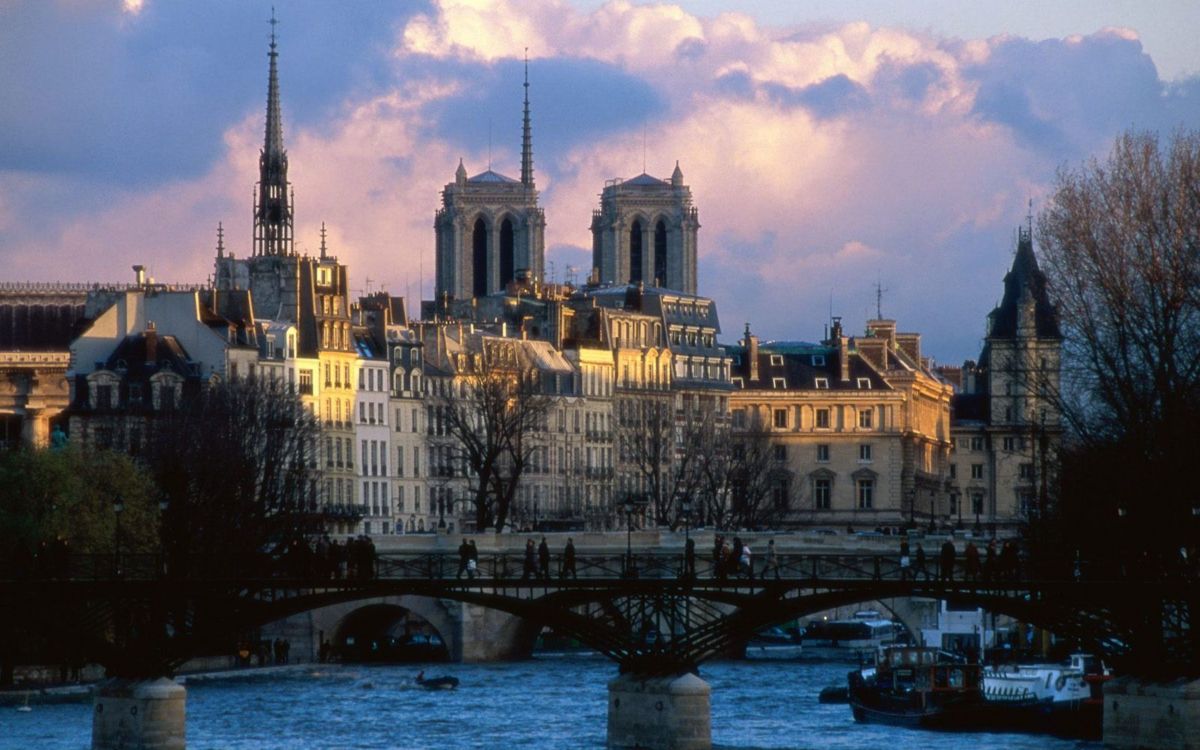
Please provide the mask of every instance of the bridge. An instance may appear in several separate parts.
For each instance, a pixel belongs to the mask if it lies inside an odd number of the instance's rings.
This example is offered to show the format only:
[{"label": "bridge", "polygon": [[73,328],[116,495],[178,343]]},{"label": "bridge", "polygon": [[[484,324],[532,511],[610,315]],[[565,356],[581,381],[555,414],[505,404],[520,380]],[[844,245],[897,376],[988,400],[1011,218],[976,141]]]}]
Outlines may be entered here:
[{"label": "bridge", "polygon": [[87,633],[89,650],[115,675],[140,681],[169,673],[187,659],[250,629],[302,612],[343,603],[402,596],[454,601],[505,613],[574,638],[615,661],[620,676],[610,684],[609,747],[708,748],[709,691],[697,675],[703,662],[732,652],[763,628],[836,607],[895,597],[923,597],[974,606],[1044,628],[1102,656],[1119,670],[1154,664],[1172,665],[1181,674],[1196,673],[1200,654],[1190,614],[1195,611],[1198,583],[1194,568],[1157,580],[1143,580],[1119,570],[1084,570],[1067,560],[990,571],[968,570],[960,554],[950,571],[903,568],[898,554],[780,554],[777,569],[764,572],[760,560],[753,575],[715,572],[711,560],[696,559],[693,570],[679,553],[644,551],[634,554],[579,554],[573,575],[563,576],[561,554],[553,557],[550,577],[527,572],[522,557],[509,552],[481,553],[474,575],[462,572],[456,553],[381,553],[348,576],[335,576],[310,559],[274,561],[230,580],[190,574],[155,556],[81,556],[66,558],[55,566],[0,580],[0,599],[6,611],[39,613],[45,632]]}]

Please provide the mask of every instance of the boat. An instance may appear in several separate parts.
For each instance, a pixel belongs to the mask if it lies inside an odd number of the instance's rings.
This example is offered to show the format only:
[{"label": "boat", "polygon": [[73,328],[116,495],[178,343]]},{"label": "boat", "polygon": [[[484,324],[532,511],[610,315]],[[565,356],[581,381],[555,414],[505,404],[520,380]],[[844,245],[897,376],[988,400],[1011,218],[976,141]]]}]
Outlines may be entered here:
[{"label": "boat", "polygon": [[747,642],[744,654],[747,660],[789,660],[799,658],[802,652],[802,642],[798,635],[778,627],[773,627],[757,633]]},{"label": "boat", "polygon": [[856,613],[852,619],[827,620],[823,619],[809,621],[803,631],[802,640],[805,658],[859,662],[871,660],[879,649],[907,642],[907,632],[902,625],[892,620],[880,618],[877,611],[865,610]]},{"label": "boat", "polygon": [[848,699],[855,721],[934,729],[967,728],[963,721],[985,704],[980,684],[980,667],[942,650],[928,647],[894,646],[882,649],[874,670],[855,670],[848,674]]},{"label": "boat", "polygon": [[459,679],[452,676],[442,676],[425,679],[423,670],[418,673],[415,679],[416,683],[423,688],[430,690],[452,690],[457,688],[459,684]]},{"label": "boat", "polygon": [[1111,678],[1111,671],[1095,656],[1076,652],[1064,663],[1013,665],[1002,665],[982,672],[982,691],[991,710],[988,717],[990,725],[1020,731],[1043,732],[1071,738],[1098,739],[1102,735],[1103,711],[1102,683]]}]

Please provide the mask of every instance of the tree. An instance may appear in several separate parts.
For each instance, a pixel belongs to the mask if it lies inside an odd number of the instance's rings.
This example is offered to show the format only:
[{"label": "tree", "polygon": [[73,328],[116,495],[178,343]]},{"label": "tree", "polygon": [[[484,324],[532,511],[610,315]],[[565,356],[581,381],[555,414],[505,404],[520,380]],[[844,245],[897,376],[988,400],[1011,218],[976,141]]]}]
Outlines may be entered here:
[{"label": "tree", "polygon": [[686,410],[683,419],[677,421],[669,397],[647,397],[633,402],[633,413],[621,422],[619,438],[626,455],[640,478],[654,523],[674,529],[682,524],[677,505],[682,498],[693,495],[702,481],[703,453],[713,426],[712,414]]},{"label": "tree", "polygon": [[449,438],[438,449],[446,449],[443,474],[462,466],[468,474],[471,505],[477,530],[492,527],[499,531],[507,524],[521,480],[541,443],[537,436],[543,431],[552,400],[543,392],[539,370],[522,361],[516,349],[517,341],[484,341],[481,351],[466,360],[467,366],[434,397],[434,433]]},{"label": "tree", "polygon": [[296,396],[274,381],[240,379],[208,385],[183,402],[177,410],[159,421],[145,455],[149,469],[169,504],[163,518],[164,545],[170,571],[175,574],[193,573],[214,578],[225,574],[242,577],[267,572],[275,565],[307,548],[308,539],[325,528],[317,507],[319,423]]},{"label": "tree", "polygon": [[711,421],[705,428],[700,454],[706,458],[701,462],[701,479],[700,494],[706,515],[718,529],[762,528],[776,525],[788,511],[791,483],[788,471],[776,467],[774,448],[770,441],[770,433],[756,420],[748,429],[733,431],[728,426]]}]

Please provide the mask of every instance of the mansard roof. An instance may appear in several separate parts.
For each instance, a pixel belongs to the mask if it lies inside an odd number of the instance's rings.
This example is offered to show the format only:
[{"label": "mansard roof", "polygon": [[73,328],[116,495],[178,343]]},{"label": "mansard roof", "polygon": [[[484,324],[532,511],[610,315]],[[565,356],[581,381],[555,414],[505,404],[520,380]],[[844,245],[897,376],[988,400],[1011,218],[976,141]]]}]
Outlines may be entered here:
[{"label": "mansard roof", "polygon": [[126,336],[105,362],[105,369],[112,370],[125,369],[132,379],[144,379],[157,372],[165,370],[172,371],[186,377],[194,372],[188,353],[173,335],[159,335],[153,328],[140,333]]},{"label": "mansard roof", "polygon": [[[726,351],[734,360],[731,370],[732,377],[741,379],[746,390],[822,391],[827,390],[853,391],[864,390],[894,390],[892,386],[856,352],[849,352],[849,380],[842,381],[837,347],[801,342],[768,342],[758,347],[758,378],[752,378],[748,350],[744,345],[730,345],[725,347]],[[827,387],[817,388],[816,378],[825,378]],[[776,381],[779,377],[785,381],[783,387],[777,387]],[[862,379],[869,381],[869,388],[859,386]]]},{"label": "mansard roof", "polygon": [[1019,231],[1018,248],[1011,268],[1004,280],[1005,290],[1001,303],[989,315],[988,339],[1013,339],[1017,334],[1020,305],[1024,296],[1030,295],[1035,306],[1034,319],[1037,338],[1061,338],[1057,312],[1049,298],[1046,277],[1039,267],[1033,248],[1030,232],[1023,229]]}]

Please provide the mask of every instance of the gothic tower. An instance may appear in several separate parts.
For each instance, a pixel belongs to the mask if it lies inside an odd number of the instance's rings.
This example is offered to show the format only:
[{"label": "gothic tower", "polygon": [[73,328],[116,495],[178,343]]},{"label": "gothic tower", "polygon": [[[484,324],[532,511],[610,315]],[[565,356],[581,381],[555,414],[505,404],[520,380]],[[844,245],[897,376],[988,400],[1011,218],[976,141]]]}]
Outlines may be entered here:
[{"label": "gothic tower", "polygon": [[609,180],[601,195],[601,207],[593,212],[593,266],[600,282],[606,284],[642,283],[695,295],[697,291],[697,249],[698,211],[692,204],[691,190],[683,182],[682,172],[677,162],[671,180],[660,179],[645,173],[628,180]]},{"label": "gothic tower", "polygon": [[443,205],[437,212],[435,220],[436,246],[436,298],[469,299],[503,292],[509,283],[520,278],[543,279],[545,215],[537,202],[538,196],[534,180],[529,100],[528,63],[526,59],[520,180],[513,179],[490,169],[469,178],[461,160],[452,183],[447,184],[443,191]]},{"label": "gothic tower", "polygon": [[254,211],[254,256],[284,256],[293,254],[293,216],[287,176],[288,160],[283,141],[277,68],[277,55],[274,28],[276,21],[272,15],[272,30],[269,54],[269,81],[264,146],[260,154],[260,180],[257,187]]}]

